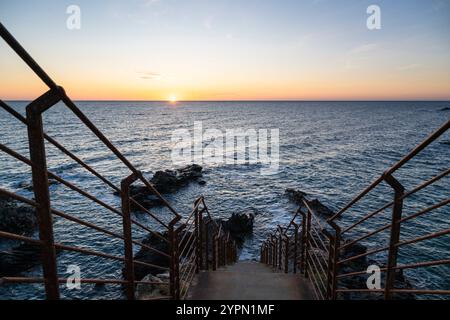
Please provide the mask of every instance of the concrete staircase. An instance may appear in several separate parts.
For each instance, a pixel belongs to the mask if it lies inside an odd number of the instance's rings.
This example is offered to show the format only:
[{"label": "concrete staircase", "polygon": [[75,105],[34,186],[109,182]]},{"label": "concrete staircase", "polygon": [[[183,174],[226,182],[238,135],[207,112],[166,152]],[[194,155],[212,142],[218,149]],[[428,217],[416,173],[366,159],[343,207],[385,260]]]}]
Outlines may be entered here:
[{"label": "concrete staircase", "polygon": [[201,271],[197,276],[191,288],[187,298],[190,300],[313,300],[312,288],[310,282],[301,275],[280,273],[265,265],[257,262],[241,261],[233,265],[221,268],[216,271]]}]

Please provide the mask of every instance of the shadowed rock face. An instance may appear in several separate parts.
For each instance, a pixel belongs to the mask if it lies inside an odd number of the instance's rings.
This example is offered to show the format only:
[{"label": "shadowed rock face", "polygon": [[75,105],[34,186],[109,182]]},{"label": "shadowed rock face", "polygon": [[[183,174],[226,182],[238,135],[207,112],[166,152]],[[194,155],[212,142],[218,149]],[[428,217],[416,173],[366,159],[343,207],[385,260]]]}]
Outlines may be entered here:
[{"label": "shadowed rock face", "polygon": [[7,276],[15,276],[23,272],[36,265],[40,264],[41,252],[40,247],[36,245],[24,243],[7,251],[0,251],[0,277]]},{"label": "shadowed rock face", "polygon": [[254,220],[256,215],[255,210],[249,210],[239,213],[233,213],[231,217],[227,221],[219,220],[217,221],[222,224],[224,230],[230,232],[230,234],[234,239],[240,247],[244,242],[246,237],[253,233]]},{"label": "shadowed rock face", "polygon": [[299,190],[291,189],[287,189],[286,191],[286,195],[288,196],[290,200],[299,205],[300,207],[304,207],[302,200],[304,197],[308,204],[311,208],[313,210],[318,214],[327,218],[332,217],[334,214],[333,210],[332,210],[322,203],[317,199],[310,200],[306,199],[307,193],[304,192]]},{"label": "shadowed rock face", "polygon": [[176,192],[180,188],[187,184],[191,181],[196,180],[202,176],[202,167],[198,165],[194,164],[180,169],[175,170],[171,170],[161,171],[156,172],[151,180],[151,182],[160,193],[169,193]]},{"label": "shadowed rock face", "polygon": [[38,220],[34,208],[26,205],[19,205],[18,202],[9,197],[4,195],[0,195],[0,231],[4,231],[21,235],[25,235],[29,236],[35,231],[38,225]]},{"label": "shadowed rock face", "polygon": [[[203,168],[199,165],[193,164],[179,169],[173,170],[157,171],[150,180],[150,181],[159,193],[164,194],[168,194],[176,192],[181,188],[193,181],[195,181],[202,177],[202,172]],[[147,209],[157,206],[163,205],[163,202],[145,186],[141,184],[142,185],[132,185],[130,188],[130,195],[140,204]],[[138,206],[132,204],[131,210],[135,211],[139,210]],[[200,179],[199,184],[203,186],[206,182]],[[114,194],[118,195],[120,194],[116,193]]]},{"label": "shadowed rock face", "polygon": [[[3,231],[20,235],[31,236],[36,230],[38,226],[38,220],[36,214],[35,209],[27,205],[23,205],[11,198],[5,195],[0,195],[0,231]],[[40,249],[37,245],[22,243],[11,248],[0,251],[0,276],[14,276],[40,263]],[[0,242],[4,240],[0,237]]]}]

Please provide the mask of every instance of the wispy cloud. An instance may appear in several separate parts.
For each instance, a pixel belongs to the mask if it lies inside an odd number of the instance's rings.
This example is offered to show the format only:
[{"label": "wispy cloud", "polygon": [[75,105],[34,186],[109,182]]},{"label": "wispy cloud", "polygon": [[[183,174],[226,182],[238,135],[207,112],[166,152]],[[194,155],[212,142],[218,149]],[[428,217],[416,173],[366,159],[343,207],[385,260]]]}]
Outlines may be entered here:
[{"label": "wispy cloud", "polygon": [[137,72],[139,76],[140,79],[149,80],[159,80],[161,78],[161,74],[154,72]]}]

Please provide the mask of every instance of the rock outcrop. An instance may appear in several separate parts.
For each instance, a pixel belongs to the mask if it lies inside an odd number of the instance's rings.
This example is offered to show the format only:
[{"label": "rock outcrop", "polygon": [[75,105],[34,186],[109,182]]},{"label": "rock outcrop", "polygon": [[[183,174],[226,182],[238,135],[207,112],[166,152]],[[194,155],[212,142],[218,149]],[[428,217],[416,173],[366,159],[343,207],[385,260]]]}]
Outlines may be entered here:
[{"label": "rock outcrop", "polygon": [[9,250],[0,251],[0,277],[9,276],[15,276],[27,270],[36,265],[40,264],[41,255],[41,251],[39,246],[32,244],[28,244],[24,243],[20,245]]},{"label": "rock outcrop", "polygon": [[139,300],[148,300],[153,299],[159,297],[170,296],[168,281],[169,283],[169,276],[168,272],[163,274],[154,275],[150,274],[146,275],[142,280],[143,281],[154,282],[154,284],[138,284],[136,287],[136,298]]},{"label": "rock outcrop", "polygon": [[254,209],[249,209],[239,213],[233,213],[231,217],[227,220],[223,221],[224,220],[218,220],[219,224],[220,222],[226,232],[227,230],[237,243],[238,245],[242,245],[245,240],[245,238],[253,233],[254,220],[257,213]]},{"label": "rock outcrop", "polygon": [[[236,213],[226,220],[218,219],[214,221],[218,224],[222,224],[224,231],[230,232],[230,236],[236,241],[238,245],[242,245],[246,237],[250,235],[253,231],[253,226],[255,215],[255,210],[247,210],[240,213]],[[159,253],[143,247],[135,254],[134,260],[166,268],[169,267],[169,258]],[[150,234],[141,242],[144,244],[166,254],[169,254],[169,244],[158,236],[154,234]],[[154,276],[160,275],[163,269],[137,264],[134,265],[135,277],[138,280],[142,279],[150,274]],[[191,237],[191,231],[187,235],[183,232],[179,235],[180,247],[182,248],[191,244],[186,241],[194,241],[194,237]],[[208,247],[211,248],[212,242],[212,237],[209,237]],[[211,223],[209,223],[210,233],[211,234],[214,227]],[[167,238],[168,234],[166,233],[159,233],[160,236]],[[183,256],[179,258],[183,261]],[[206,216],[204,219],[207,220]]]},{"label": "rock outcrop", "polygon": [[38,222],[36,214],[35,209],[30,206],[20,204],[13,199],[5,195],[0,195],[0,231],[10,232],[16,234],[29,236],[33,234],[38,226]]},{"label": "rock outcrop", "polygon": [[322,203],[317,199],[309,200],[305,197],[307,197],[307,193],[304,192],[299,190],[291,189],[287,189],[286,194],[289,198],[292,201],[301,207],[305,206],[304,205],[301,199],[305,199],[308,203],[308,204],[311,208],[313,210],[319,215],[328,218],[333,216],[335,212]]},{"label": "rock outcrop", "polygon": [[[179,169],[173,170],[157,171],[150,180],[150,181],[159,193],[166,194],[174,193],[191,182],[197,180],[202,177],[202,172],[203,168],[199,165],[193,164]],[[140,204],[147,209],[157,206],[163,205],[163,201],[157,197],[154,193],[145,186],[141,184],[130,186],[130,195]],[[138,206],[132,204],[132,210],[139,210]],[[202,180],[198,181],[199,185],[204,185],[206,182]],[[116,193],[114,194],[118,195],[120,194]]]}]

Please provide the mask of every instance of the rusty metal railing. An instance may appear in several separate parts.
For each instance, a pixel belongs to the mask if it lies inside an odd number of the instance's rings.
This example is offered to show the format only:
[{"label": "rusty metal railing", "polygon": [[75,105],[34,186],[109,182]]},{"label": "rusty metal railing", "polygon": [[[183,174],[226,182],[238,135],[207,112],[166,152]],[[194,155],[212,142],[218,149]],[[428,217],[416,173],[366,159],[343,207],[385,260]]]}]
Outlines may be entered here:
[{"label": "rusty metal railing", "polygon": [[[347,294],[366,294],[365,298],[381,296],[385,299],[392,299],[399,295],[413,295],[450,296],[449,289],[396,288],[396,276],[399,271],[450,265],[450,259],[446,258],[403,264],[398,264],[400,249],[412,245],[439,238],[448,237],[450,229],[444,228],[421,236],[413,235],[406,239],[402,239],[401,235],[402,226],[419,218],[426,218],[432,212],[449,205],[450,198],[442,199],[438,202],[404,216],[404,201],[448,176],[450,169],[446,169],[406,191],[403,185],[393,176],[399,169],[407,167],[416,156],[449,130],[450,119],[406,156],[389,169],[334,215],[325,221],[320,219],[316,212],[312,209],[307,199],[302,198],[302,205],[286,228],[279,227],[261,245],[261,261],[281,271],[296,273],[299,269],[301,274],[310,279],[317,299],[338,299]],[[380,259],[385,259],[385,264],[380,267],[380,271],[385,274],[382,288],[368,289],[363,281],[358,288],[346,287],[344,279],[366,275],[367,269],[348,272],[342,270],[351,263],[382,252],[387,254]],[[365,213],[362,217],[356,218],[348,213],[359,203],[384,182],[393,192],[393,200],[374,210],[366,210],[370,205],[364,207]],[[387,240],[387,244],[379,246],[369,245],[365,252],[352,253],[349,249],[372,237],[381,235],[375,242]],[[391,213],[386,219],[386,223],[371,229],[367,225],[367,221],[379,216],[388,209],[392,209]],[[448,275],[442,274],[443,279]],[[381,234],[386,231],[388,235]]]},{"label": "rusty metal railing", "polygon": [[[39,223],[39,239],[2,231],[0,231],[0,237],[33,244],[40,247],[43,277],[1,277],[0,285],[10,283],[43,283],[47,299],[60,299],[60,285],[68,280],[59,276],[57,270],[57,250],[69,251],[122,262],[124,267],[124,279],[81,278],[80,283],[103,284],[122,284],[125,288],[127,299],[135,299],[136,285],[168,286],[169,294],[156,297],[152,299],[178,299],[185,296],[185,292],[192,280],[192,274],[188,273],[189,279],[179,273],[186,270],[180,261],[186,257],[181,254],[187,244],[180,240],[181,232],[187,226],[181,222],[182,217],[156,189],[103,134],[84,114],[67,95],[62,87],[58,86],[33,59],[0,22],[0,35],[5,41],[50,89],[26,107],[26,118],[0,99],[0,107],[27,128],[30,159],[1,143],[0,151],[31,168],[34,201],[4,188],[0,188],[0,193],[16,201],[24,203],[35,208]],[[90,130],[117,159],[130,171],[130,175],[122,180],[120,188],[53,138],[44,132],[43,113],[50,112],[52,107],[60,102],[71,111],[86,128]],[[56,180],[60,184],[110,212],[122,217],[123,233],[115,232],[51,207],[49,184],[49,178]],[[64,179],[48,169],[45,142],[49,143],[103,183],[112,191],[121,196],[121,207],[117,208],[101,200],[81,187]],[[53,223],[54,215],[103,234],[109,237],[122,240],[124,246],[123,255],[119,256],[81,247],[55,242]],[[137,181],[147,188],[149,193],[155,195],[169,211],[169,215],[163,218],[147,209],[130,195],[130,186]],[[140,280],[135,279],[135,266],[169,272],[169,283]],[[167,259],[168,263],[159,265],[137,260],[133,255],[134,245]],[[167,250],[158,249],[133,238],[133,228],[137,228],[154,236],[166,244]],[[197,207],[201,204],[210,216],[202,197],[197,202],[193,215],[200,227],[196,226],[194,234],[197,242],[196,250],[202,250],[201,235],[201,227],[204,223]],[[157,227],[156,231],[131,217],[131,206],[146,214]],[[197,259],[196,273],[203,266]]]},{"label": "rusty metal railing", "polygon": [[213,219],[203,197],[199,197],[194,203],[193,209],[189,216],[181,222],[182,224],[176,231],[180,239],[179,244],[180,270],[179,274],[180,290],[178,294],[179,298],[186,298],[190,286],[195,275],[202,270],[215,270],[222,266],[234,263],[237,259],[237,245],[228,232],[224,232],[222,224]]}]

